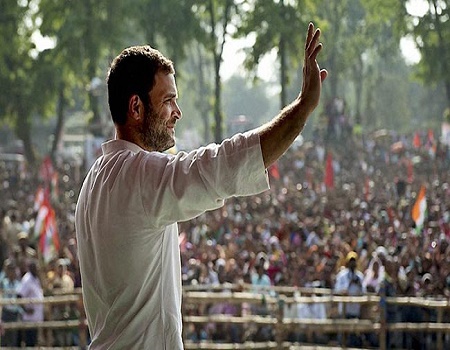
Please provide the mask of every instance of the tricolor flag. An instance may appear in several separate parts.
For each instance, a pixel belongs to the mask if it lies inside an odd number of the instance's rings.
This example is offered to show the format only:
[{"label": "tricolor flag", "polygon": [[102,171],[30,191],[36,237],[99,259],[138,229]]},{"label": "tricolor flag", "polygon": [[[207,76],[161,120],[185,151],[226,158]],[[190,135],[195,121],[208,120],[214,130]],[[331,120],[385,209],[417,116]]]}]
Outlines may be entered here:
[{"label": "tricolor flag", "polygon": [[51,183],[51,196],[56,202],[58,199],[59,194],[58,181],[58,174],[59,173],[55,172],[52,174]]},{"label": "tricolor flag", "polygon": [[36,213],[40,208],[45,199],[45,191],[43,187],[41,186],[39,186],[37,190],[35,195],[34,204],[33,208]]},{"label": "tricolor flag", "polygon": [[48,201],[44,200],[43,200],[40,204],[35,221],[33,236],[34,239],[37,240],[39,239],[44,229],[46,219],[48,215],[49,209]]},{"label": "tricolor flag", "polygon": [[426,191],[425,187],[426,186],[422,185],[418,194],[415,202],[413,206],[411,216],[415,223],[416,234],[419,234],[422,230],[425,218],[427,212]]},{"label": "tricolor flag", "polygon": [[44,230],[41,235],[40,240],[40,244],[39,244],[44,260],[46,263],[50,262],[53,258],[57,257],[59,251],[60,245],[59,238],[57,230],[56,216],[54,211],[51,207],[45,223]]},{"label": "tricolor flag", "polygon": [[60,244],[57,229],[56,217],[55,212],[48,202],[49,201],[44,201],[41,206],[38,212],[34,229],[34,237],[39,240],[39,245],[38,243],[39,250],[42,256],[47,263],[57,256],[59,250]]}]

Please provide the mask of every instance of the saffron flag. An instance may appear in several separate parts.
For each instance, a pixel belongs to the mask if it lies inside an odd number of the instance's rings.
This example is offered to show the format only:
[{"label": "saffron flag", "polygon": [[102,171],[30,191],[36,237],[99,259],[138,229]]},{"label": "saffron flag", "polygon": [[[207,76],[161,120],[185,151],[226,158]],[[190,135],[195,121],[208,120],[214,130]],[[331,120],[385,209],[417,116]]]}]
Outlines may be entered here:
[{"label": "saffron flag", "polygon": [[274,179],[278,180],[280,179],[280,175],[278,163],[279,162],[275,162],[269,167],[268,171],[269,173]]},{"label": "saffron flag", "polygon": [[426,190],[424,185],[422,185],[418,194],[415,202],[413,206],[411,215],[413,220],[414,220],[416,231],[418,235],[422,230],[427,210],[426,194]]},{"label": "saffron flag", "polygon": [[414,179],[414,172],[413,163],[411,159],[408,159],[407,162],[407,181],[408,183],[412,183]]},{"label": "saffron flag", "polygon": [[367,203],[370,199],[370,181],[369,177],[366,176],[364,184],[364,190],[363,188],[364,198]]},{"label": "saffron flag", "polygon": [[326,160],[326,164],[324,178],[324,183],[326,188],[329,189],[333,189],[334,187],[334,178],[333,159],[331,153],[328,153]]},{"label": "saffron flag", "polygon": [[415,132],[413,139],[413,145],[415,149],[416,147],[416,149],[421,147],[421,138],[419,132]]}]

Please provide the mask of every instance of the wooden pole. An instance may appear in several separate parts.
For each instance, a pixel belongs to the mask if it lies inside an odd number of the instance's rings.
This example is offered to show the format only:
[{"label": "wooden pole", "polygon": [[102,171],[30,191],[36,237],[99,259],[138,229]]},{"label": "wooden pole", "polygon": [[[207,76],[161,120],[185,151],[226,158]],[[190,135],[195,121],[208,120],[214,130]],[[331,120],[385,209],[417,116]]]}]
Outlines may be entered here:
[{"label": "wooden pole", "polygon": [[[437,350],[443,350],[443,335],[441,332],[437,332],[436,336],[437,338]],[[438,309],[437,310],[437,323],[441,323],[443,318],[443,313],[444,309],[440,308]]]},{"label": "wooden pole", "polygon": [[380,350],[386,350],[387,333],[386,316],[386,295],[385,282],[384,280],[381,284],[380,293],[380,302],[379,306],[380,318],[380,325],[379,342]]},{"label": "wooden pole", "polygon": [[283,327],[284,311],[284,304],[285,306],[284,297],[280,296],[278,300],[277,307],[278,307],[277,314],[277,320],[275,330],[275,340],[277,344],[277,349],[279,350],[283,350],[284,331]]}]

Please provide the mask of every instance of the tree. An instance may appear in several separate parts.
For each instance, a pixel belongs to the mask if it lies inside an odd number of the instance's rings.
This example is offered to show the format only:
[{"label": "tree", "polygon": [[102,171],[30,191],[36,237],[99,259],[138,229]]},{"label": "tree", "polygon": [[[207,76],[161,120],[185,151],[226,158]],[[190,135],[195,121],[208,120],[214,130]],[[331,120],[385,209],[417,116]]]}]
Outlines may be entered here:
[{"label": "tree", "polygon": [[287,95],[289,64],[290,62],[293,66],[298,65],[302,57],[305,29],[308,21],[306,18],[307,13],[311,18],[311,12],[313,8],[312,3],[308,1],[266,0],[256,0],[250,3],[250,9],[243,14],[243,19],[238,31],[237,36],[241,36],[245,37],[250,35],[255,38],[254,43],[247,51],[247,56],[245,64],[247,68],[251,70],[256,68],[263,56],[275,48],[278,49],[279,71],[281,89],[280,98],[280,108],[284,107],[288,102]]},{"label": "tree", "polygon": [[[117,0],[87,0],[63,2],[56,0],[40,0],[38,16],[42,22],[40,29],[43,35],[53,38],[56,44],[49,54],[53,59],[57,72],[55,84],[57,88],[54,92],[58,97],[58,127],[62,127],[62,115],[67,106],[73,103],[74,96],[69,92],[76,91],[83,91],[87,106],[91,113],[90,125],[92,133],[97,136],[103,136],[103,128],[97,88],[98,82],[104,80],[98,77],[104,75],[106,62],[110,57],[112,51],[116,51],[122,47],[123,39],[126,34],[125,28],[121,23],[125,22],[130,12],[125,3]],[[57,129],[56,136],[61,133]],[[54,145],[56,145],[58,137],[57,136]]]},{"label": "tree", "polygon": [[68,107],[74,105],[74,92],[77,88],[82,90],[83,72],[83,67],[78,45],[73,45],[75,36],[80,31],[77,27],[78,17],[73,15],[72,3],[68,4],[51,0],[41,0],[39,6],[39,11],[36,16],[41,19],[40,31],[44,36],[53,38],[55,41],[55,47],[42,52],[39,56],[43,66],[48,67],[46,81],[52,86],[47,90],[51,92],[49,99],[53,107],[50,112],[42,111],[44,115],[52,112],[56,114],[57,120],[56,126],[50,152],[50,157],[54,160],[63,133],[65,118],[65,114]]},{"label": "tree", "polygon": [[410,15],[410,31],[414,37],[417,46],[421,54],[421,60],[419,64],[419,76],[425,83],[430,84],[442,83],[446,92],[447,100],[447,106],[450,106],[450,74],[448,74],[450,67],[450,4],[448,0],[428,0],[428,11],[421,17]]},{"label": "tree", "polygon": [[232,29],[232,20],[238,11],[238,7],[233,0],[201,0],[193,8],[201,27],[206,35],[201,37],[202,43],[205,47],[207,52],[210,53],[213,59],[214,73],[214,98],[213,102],[214,118],[214,141],[218,142],[222,141],[223,135],[223,128],[222,95],[222,84],[220,70],[223,60],[223,52],[225,43],[229,36]]},{"label": "tree", "polygon": [[154,0],[150,1],[144,0],[131,0],[137,3],[134,9],[138,10],[133,13],[134,18],[137,18],[137,30],[143,32],[145,41],[152,46],[158,48],[163,48],[167,51],[167,55],[173,61],[176,67],[185,58],[186,50],[194,39],[201,35],[201,30],[193,12],[192,8],[196,2],[195,0]]},{"label": "tree", "polygon": [[[373,105],[380,101],[379,97],[372,96],[385,78],[389,78],[386,68],[401,64],[397,61],[401,58],[399,46],[400,39],[404,32],[404,4],[395,0],[345,0],[337,2],[323,1],[319,7],[324,17],[324,34],[325,46],[323,54],[323,65],[331,72],[324,87],[326,92],[326,101],[338,97],[353,101],[353,112],[355,116],[355,123],[360,124],[375,121],[381,117],[378,106]],[[392,93],[404,96],[404,92],[399,89]],[[394,102],[402,100],[396,100],[394,95]],[[401,115],[406,115],[405,110]],[[363,116],[367,117],[365,122]]]},{"label": "tree", "polygon": [[31,165],[35,165],[36,155],[31,136],[32,117],[41,102],[35,98],[42,90],[42,82],[38,80],[40,67],[32,53],[35,48],[31,36],[35,29],[35,24],[31,19],[30,7],[33,3],[32,1],[24,2],[2,0],[0,16],[0,119],[12,125],[18,138],[23,141],[25,157]]},{"label": "tree", "polygon": [[191,110],[194,115],[189,119],[190,127],[194,127],[195,117],[198,114],[203,126],[203,141],[209,141],[212,139],[211,134],[212,130],[210,126],[211,122],[210,118],[213,109],[212,90],[213,81],[207,78],[213,76],[213,70],[212,58],[205,52],[205,48],[200,42],[196,41],[188,48],[188,57],[185,62],[184,66],[183,81],[184,88],[180,95],[180,99],[191,105]]}]

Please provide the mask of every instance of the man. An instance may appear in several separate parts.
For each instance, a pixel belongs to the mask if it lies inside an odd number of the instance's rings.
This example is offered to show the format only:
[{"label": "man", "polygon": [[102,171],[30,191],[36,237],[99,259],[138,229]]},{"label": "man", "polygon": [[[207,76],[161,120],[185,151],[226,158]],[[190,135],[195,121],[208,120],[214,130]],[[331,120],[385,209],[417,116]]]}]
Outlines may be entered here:
[{"label": "man", "polygon": [[[352,251],[346,255],[346,268],[344,268],[336,275],[336,282],[334,290],[337,294],[349,296],[358,296],[366,294],[366,289],[363,284],[364,274],[356,269],[358,256],[356,252]],[[360,318],[361,314],[361,305],[356,303],[349,303],[343,306],[339,304],[339,311],[348,319]],[[349,342],[348,346],[361,346],[362,342],[360,337],[353,334],[351,334],[349,338]]]},{"label": "man", "polygon": [[264,287],[270,287],[271,285],[271,281],[269,277],[266,272],[266,268],[262,262],[258,262],[256,266],[255,267],[255,271],[251,276],[251,284],[255,286],[255,290],[264,290]]},{"label": "man", "polygon": [[103,154],[91,168],[82,187],[76,209],[76,229],[84,300],[92,342],[89,349],[182,349],[181,288],[180,257],[177,222],[192,219],[205,211],[221,207],[227,197],[257,194],[269,188],[265,169],[282,155],[303,129],[307,119],[319,102],[322,81],[326,78],[327,72],[319,68],[316,58],[323,45],[319,44],[320,31],[309,24],[305,48],[304,74],[302,94],[269,123],[245,134],[239,134],[219,145],[210,145],[188,153],[182,152],[176,155],[161,153],[174,145],[175,125],[182,115],[178,103],[173,64],[158,51],[146,46],[127,48],[112,62],[107,79],[109,105],[116,132],[116,139],[102,144]]},{"label": "man", "polygon": [[[66,259],[57,259],[56,266],[53,277],[49,285],[50,289],[53,294],[69,294],[74,292],[74,282],[68,271],[67,266],[70,260]],[[72,306],[70,302],[65,304],[59,304],[51,306],[52,320],[65,320],[73,318]],[[55,329],[52,331],[53,339],[53,346],[68,346],[72,345],[72,330],[62,329]]]},{"label": "man", "polygon": [[20,276],[23,277],[28,270],[28,264],[31,259],[36,259],[37,255],[36,250],[29,245],[29,236],[27,232],[22,231],[17,234],[17,245],[13,247],[13,252],[15,260],[19,268],[20,272]]},{"label": "man", "polygon": [[[4,263],[4,270],[5,274],[4,278],[0,279],[0,296],[4,299],[17,299],[17,289],[19,285],[19,281],[16,266],[13,260],[7,259]],[[17,322],[19,319],[21,308],[16,305],[3,305],[1,312],[1,318],[2,322]],[[1,338],[1,346],[10,347],[18,347],[18,334],[17,330],[7,330]]]},{"label": "man", "polygon": [[[17,291],[18,296],[22,298],[30,298],[43,299],[43,291],[38,274],[38,268],[36,260],[30,260],[28,264],[28,271],[22,278]],[[43,304],[34,304],[23,305],[24,312],[21,319],[25,322],[31,322],[35,323],[44,321],[44,308]],[[26,347],[33,347],[38,345],[38,328],[32,328],[24,330],[24,339]]]}]

